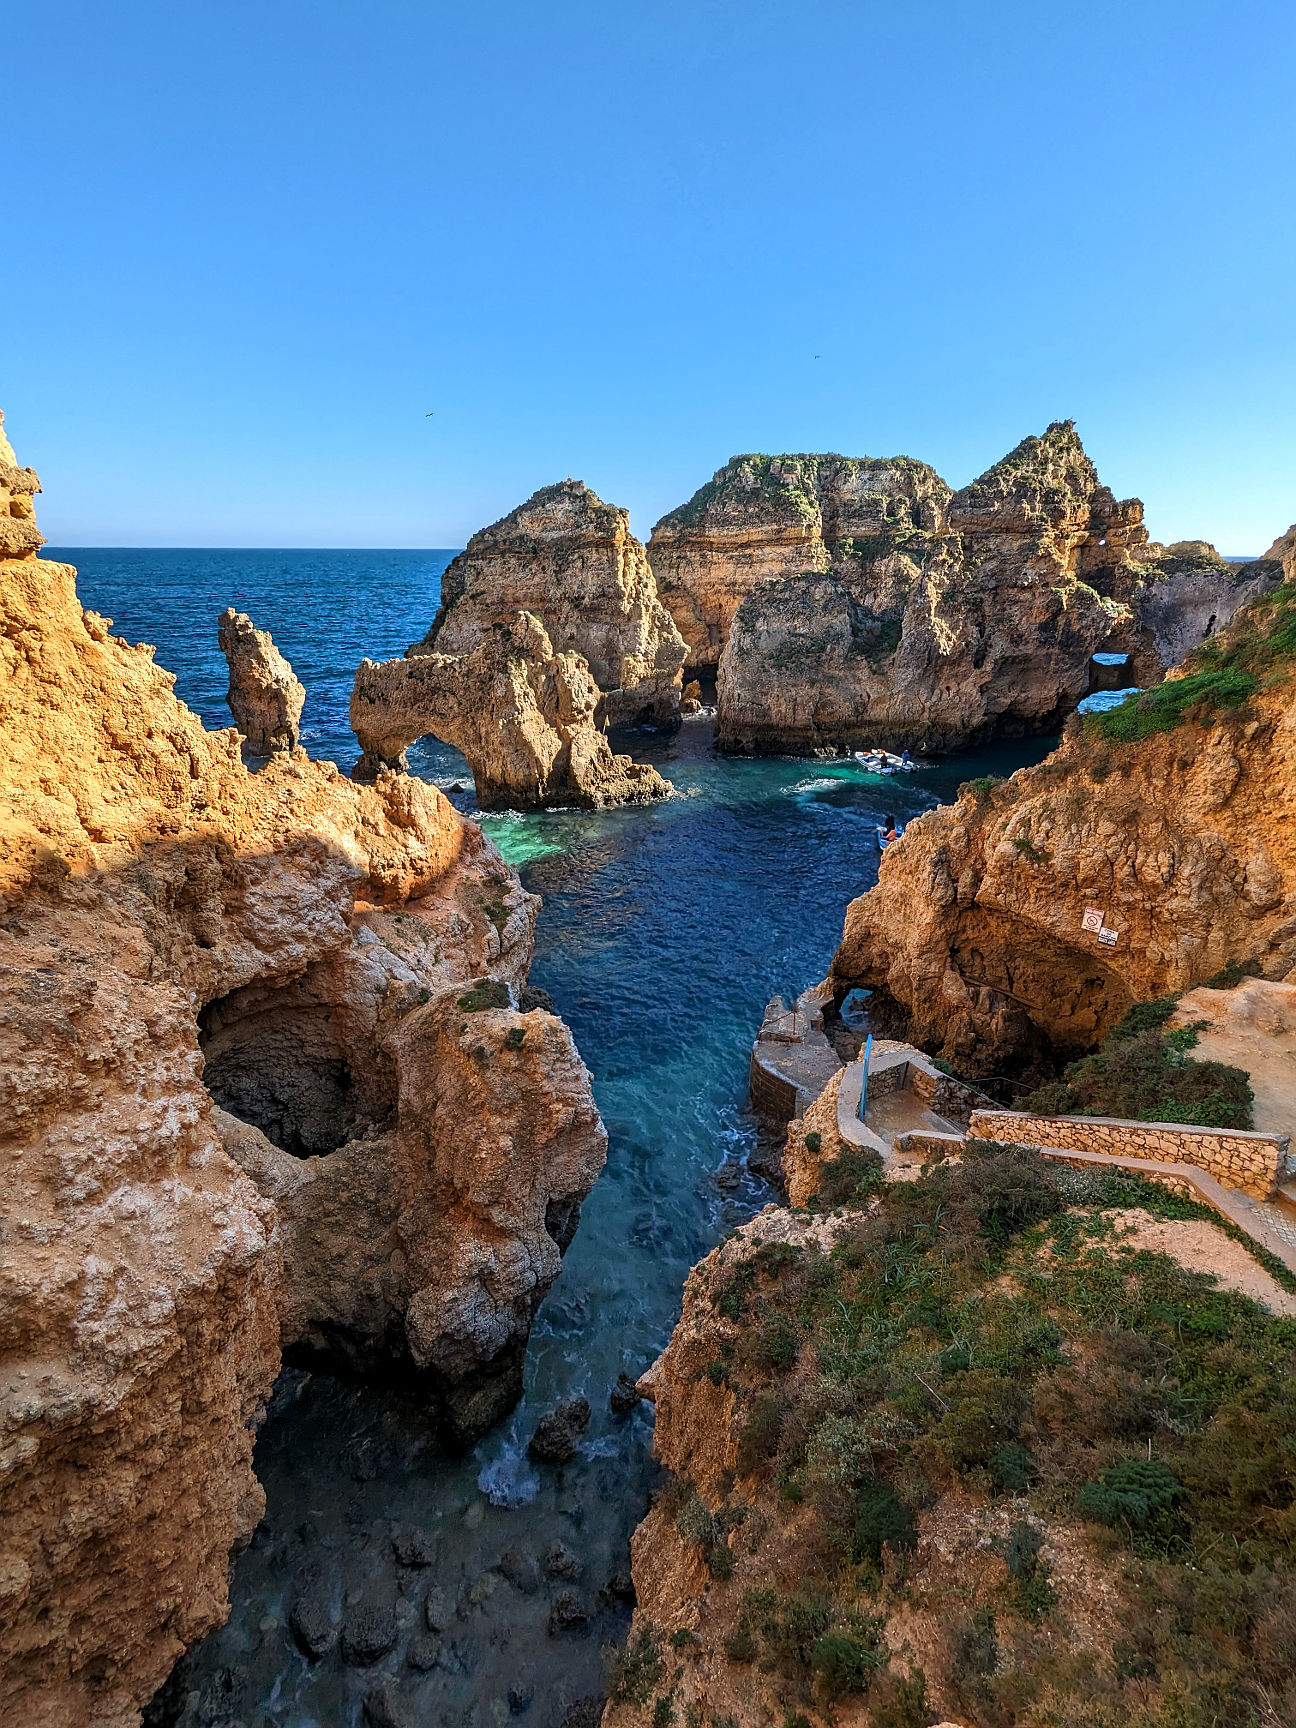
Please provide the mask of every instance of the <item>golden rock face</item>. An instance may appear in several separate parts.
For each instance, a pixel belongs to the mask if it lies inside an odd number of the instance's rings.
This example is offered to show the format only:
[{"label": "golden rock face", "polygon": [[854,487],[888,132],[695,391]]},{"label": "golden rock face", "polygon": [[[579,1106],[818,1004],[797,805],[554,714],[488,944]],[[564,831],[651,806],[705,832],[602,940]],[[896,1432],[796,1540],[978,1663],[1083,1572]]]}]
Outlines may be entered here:
[{"label": "golden rock face", "polygon": [[[861,985],[883,990],[900,1011],[906,1036],[967,1072],[996,1073],[1004,1057],[1027,1059],[1038,1050],[1065,1055],[1089,1051],[1132,1002],[1158,998],[1212,977],[1232,962],[1254,961],[1267,979],[1296,980],[1296,734],[1290,661],[1275,663],[1245,705],[1203,713],[1133,742],[1107,741],[1098,728],[1075,720],[1054,755],[1003,783],[971,782],[957,802],[916,819],[883,861],[878,886],[850,904],[831,975],[839,988]],[[1232,633],[1266,628],[1263,600],[1234,619]]]},{"label": "golden rock face", "polygon": [[[285,1348],[319,1364],[410,1375],[461,1433],[494,1419],[515,1395],[525,1334],[607,1145],[584,1068],[563,1022],[540,1009],[520,1010],[537,906],[480,831],[429,785],[386,772],[366,788],[286,747],[255,777],[243,768],[236,731],[210,732],[173,695],[173,678],[77,603],[74,569],[38,558],[34,521],[17,513],[25,538],[0,561],[0,1138],[10,1228],[0,1278],[4,1488],[0,1692],[9,1720],[60,1728],[129,1724],[185,1648],[226,1616],[229,1552],[249,1537],[263,1506],[251,1463],[253,1431]],[[11,464],[1,471],[10,505],[33,496],[36,476]],[[494,1007],[466,1012],[459,1004],[484,979]]]}]

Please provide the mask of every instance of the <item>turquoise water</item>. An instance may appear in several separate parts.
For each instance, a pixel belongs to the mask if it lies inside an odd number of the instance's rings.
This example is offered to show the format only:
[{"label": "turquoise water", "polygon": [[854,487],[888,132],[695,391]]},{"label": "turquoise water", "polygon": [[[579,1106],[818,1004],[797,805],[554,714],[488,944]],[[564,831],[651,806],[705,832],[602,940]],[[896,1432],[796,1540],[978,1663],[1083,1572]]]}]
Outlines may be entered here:
[{"label": "turquoise water", "polygon": [[[563,1272],[533,1328],[523,1405],[465,1459],[444,1457],[410,1411],[389,1395],[292,1372],[284,1376],[256,1452],[269,1508],[254,1543],[234,1565],[232,1619],[188,1658],[175,1687],[183,1728],[338,1728],[363,1721],[364,1699],[384,1680],[420,1724],[501,1723],[531,1690],[514,1720],[551,1728],[573,1700],[599,1691],[603,1645],[623,1635],[627,1609],[605,1586],[628,1566],[627,1541],[652,1489],[650,1412],[613,1418],[606,1395],[619,1370],[639,1374],[669,1337],[687,1270],[724,1232],[774,1196],[744,1165],[757,1135],[745,1108],[747,1055],[765,1001],[777,990],[789,997],[825,975],[848,901],[876,880],[875,828],[886,811],[906,821],[975,775],[1007,772],[1046,753],[1047,740],[1005,745],[950,759],[920,774],[881,780],[852,763],[716,757],[707,722],[689,722],[672,738],[637,733],[617,742],[662,769],[679,795],[656,807],[618,812],[488,816],[483,823],[542,901],[532,979],[552,992],[590,1067],[610,1139],[608,1167],[587,1203]],[[55,552],[80,566],[82,602],[115,618],[119,633],[157,643],[159,662],[178,673],[177,692],[212,725],[226,725],[224,663],[215,646],[215,618],[231,602],[271,630],[307,687],[307,748],[349,767],[357,752],[344,713],[356,662],[398,653],[428,627],[449,553]],[[313,1665],[295,1649],[285,1616],[301,1589],[394,1606],[401,1634],[394,1650],[369,1670],[343,1667],[335,1651]],[[525,1443],[545,1407],[580,1393],[595,1409],[580,1459],[560,1472],[538,1471],[525,1461]],[[523,1592],[493,1569],[506,1549],[542,1554],[559,1540],[577,1556],[583,1576]],[[437,1666],[422,1674],[409,1666],[432,1588],[444,1590],[453,1609]],[[412,1526],[430,1536],[436,1563],[416,1573],[395,1566],[391,1538]],[[556,1588],[574,1589],[590,1616],[585,1627],[549,1635],[549,1604]],[[443,783],[468,776],[457,754],[430,742],[419,748],[418,769]]]}]

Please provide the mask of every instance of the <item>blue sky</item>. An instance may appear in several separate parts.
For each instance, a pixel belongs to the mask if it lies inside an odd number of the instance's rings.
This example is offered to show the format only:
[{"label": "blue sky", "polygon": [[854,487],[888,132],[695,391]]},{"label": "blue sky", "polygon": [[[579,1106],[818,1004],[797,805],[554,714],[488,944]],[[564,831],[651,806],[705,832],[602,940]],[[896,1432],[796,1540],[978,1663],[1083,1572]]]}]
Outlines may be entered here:
[{"label": "blue sky", "polygon": [[923,456],[959,486],[1049,419],[1074,416],[1105,481],[1144,498],[1154,536],[1213,538],[1225,552],[1256,553],[1296,518],[1295,7],[1270,2],[876,0],[436,3],[39,1],[5,20],[8,253],[0,281],[0,402],[20,457],[43,473],[42,527],[56,544],[454,546],[540,485],[575,474],[630,511],[641,536],[736,450],[817,450]]}]

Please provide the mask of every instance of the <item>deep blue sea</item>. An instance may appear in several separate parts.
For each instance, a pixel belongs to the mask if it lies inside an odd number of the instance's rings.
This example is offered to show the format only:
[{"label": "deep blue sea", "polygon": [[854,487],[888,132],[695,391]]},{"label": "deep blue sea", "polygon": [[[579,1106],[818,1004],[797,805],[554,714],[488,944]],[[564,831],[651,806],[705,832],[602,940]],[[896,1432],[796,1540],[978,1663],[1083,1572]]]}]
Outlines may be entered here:
[{"label": "deep blue sea", "polygon": [[[790,997],[825,975],[848,901],[876,880],[875,828],[886,810],[906,821],[975,775],[1007,772],[1046,753],[1050,739],[1010,744],[949,758],[918,775],[881,780],[851,762],[725,758],[712,752],[710,723],[693,721],[672,737],[626,733],[616,744],[659,767],[680,795],[655,807],[599,814],[487,815],[482,822],[542,901],[532,979],[552,992],[590,1067],[611,1142],[607,1169],[584,1208],[579,1231],[532,1334],[524,1404],[465,1460],[445,1457],[410,1410],[386,1394],[286,1372],[257,1446],[257,1468],[269,1497],[265,1522],[233,1570],[231,1618],[183,1663],[168,1719],[189,1728],[351,1728],[378,1687],[411,1723],[479,1728],[513,1719],[529,1728],[554,1728],[571,1702],[600,1690],[605,1646],[624,1635],[626,1611],[604,1587],[628,1566],[628,1539],[652,1487],[650,1412],[614,1419],[606,1395],[621,1368],[637,1376],[667,1341],[688,1269],[731,1226],[774,1197],[743,1164],[757,1137],[746,1107],[747,1054],[765,1002],[777,990]],[[50,548],[46,554],[78,565],[82,603],[113,618],[118,635],[154,643],[182,698],[212,727],[230,725],[215,620],[229,603],[269,630],[307,688],[303,743],[348,771],[358,753],[345,713],[357,662],[399,654],[430,625],[450,551],[184,551]],[[297,1652],[286,1619],[301,1589],[328,1590],[338,1613],[362,1600],[394,1606],[401,1636],[391,1653],[369,1669],[343,1666],[336,1648],[316,1664]],[[523,1448],[544,1408],[583,1393],[595,1409],[581,1458],[561,1471],[536,1472]],[[557,1542],[574,1554],[582,1576],[522,1592],[495,1569],[503,1552],[518,1547],[541,1558]],[[445,786],[472,780],[460,756],[429,739],[411,757],[417,771]],[[433,1539],[437,1561],[419,1572],[396,1567],[391,1539],[412,1526]],[[590,1615],[583,1627],[550,1635],[550,1603],[557,1589],[576,1590]],[[429,1594],[443,1630],[427,1631]]]}]

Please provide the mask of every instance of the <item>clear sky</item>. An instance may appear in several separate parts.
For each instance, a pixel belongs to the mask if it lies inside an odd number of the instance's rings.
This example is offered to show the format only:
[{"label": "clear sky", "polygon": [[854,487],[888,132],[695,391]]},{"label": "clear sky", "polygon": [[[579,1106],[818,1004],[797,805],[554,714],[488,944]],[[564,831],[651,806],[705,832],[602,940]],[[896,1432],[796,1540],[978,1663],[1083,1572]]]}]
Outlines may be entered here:
[{"label": "clear sky", "polygon": [[7,248],[0,280],[0,402],[20,458],[43,473],[42,526],[55,544],[453,546],[548,482],[573,474],[630,511],[641,536],[736,451],[822,450],[924,457],[957,487],[1049,420],[1072,416],[1108,484],[1144,498],[1156,538],[1210,537],[1227,553],[1257,553],[1296,517],[1295,7],[1290,0],[803,0],[799,6],[760,0],[183,0],[41,0],[11,8],[4,25]]}]

